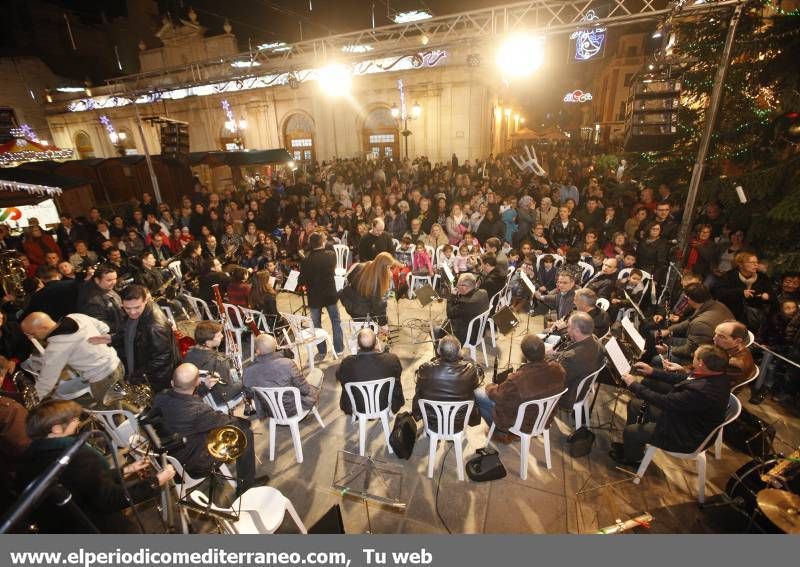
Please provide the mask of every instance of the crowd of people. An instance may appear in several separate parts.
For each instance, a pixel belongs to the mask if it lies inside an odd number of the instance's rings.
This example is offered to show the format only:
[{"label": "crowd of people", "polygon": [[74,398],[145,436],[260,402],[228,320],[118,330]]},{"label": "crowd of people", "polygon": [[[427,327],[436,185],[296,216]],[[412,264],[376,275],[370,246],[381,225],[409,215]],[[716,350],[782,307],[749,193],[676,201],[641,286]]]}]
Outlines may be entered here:
[{"label": "crowd of people", "polygon": [[[729,391],[756,371],[747,335],[790,359],[800,360],[800,273],[770,274],[745,236],[747,228],[727,224],[724,210],[715,202],[706,203],[694,223],[686,257],[675,257],[682,203],[667,182],[654,188],[632,182],[624,168],[600,169],[593,157],[558,148],[539,152],[549,177],[519,171],[505,154],[483,160],[432,164],[426,157],[403,161],[347,159],[309,166],[304,173],[271,178],[245,177],[241,186],[212,191],[199,180],[174,208],[145,194],[127,210],[105,214],[95,207],[82,216],[62,215],[57,227],[42,227],[34,218],[21,236],[0,225],[0,251],[17,261],[24,275],[19,289],[7,289],[0,314],[0,369],[4,382],[2,454],[20,465],[9,469],[18,484],[31,480],[43,461],[75,433],[76,403],[57,399],[69,370],[88,382],[94,407],[115,407],[125,395],[124,383],[149,386],[167,432],[186,436],[187,444],[175,455],[191,475],[207,474],[212,462],[203,443],[208,430],[230,423],[246,431],[249,450],[237,465],[239,493],[265,480],[256,476],[250,420],[216,410],[259,387],[297,386],[303,410],[318,404],[321,371],[304,376],[283,349],[301,336],[278,331],[289,326],[277,307],[277,291],[296,274],[316,329],[327,312],[334,358],[344,357],[335,373],[343,388],[339,407],[347,414],[354,410],[343,386],[349,382],[395,377],[391,406],[396,413],[405,403],[399,358],[383,345],[388,326],[387,295],[405,296],[410,275],[430,279],[446,302],[447,324],[433,329],[437,357],[419,366],[411,413],[421,418],[420,400],[475,401],[475,411],[461,421],[495,423],[495,440],[511,442],[509,429],[522,402],[565,392],[558,404],[568,410],[583,394],[581,380],[605,364],[603,341],[623,318],[635,318],[648,342],[636,372],[646,380],[622,376],[634,396],[625,433],[610,456],[628,466],[641,460],[646,442],[688,453],[724,416]],[[500,384],[485,384],[482,366],[463,358],[462,347],[476,342],[474,318],[497,309],[500,295],[516,313],[545,314],[547,335],[562,337],[554,350],[532,333],[520,343],[525,363]],[[170,307],[177,318],[190,312],[180,291],[206,301],[211,319],[218,318],[216,290],[226,303],[264,314],[271,332],[252,338],[255,358],[239,377],[221,350],[226,330],[214,320],[196,323],[190,348],[184,348],[161,306]],[[778,361],[750,401],[759,404],[770,391],[781,403],[798,403],[797,370]],[[28,412],[12,398],[23,401],[13,374],[23,365],[34,378],[35,406]],[[114,494],[101,504],[92,499],[90,486],[74,486],[80,499],[100,516],[126,503]],[[355,353],[348,356],[340,306],[362,327],[355,337]],[[318,341],[315,363],[328,357],[328,340]],[[268,408],[255,396],[257,418],[268,416]],[[334,243],[348,247],[342,262],[332,248]],[[170,475],[160,473],[155,484],[164,484]],[[142,498],[154,488],[141,487]]]}]

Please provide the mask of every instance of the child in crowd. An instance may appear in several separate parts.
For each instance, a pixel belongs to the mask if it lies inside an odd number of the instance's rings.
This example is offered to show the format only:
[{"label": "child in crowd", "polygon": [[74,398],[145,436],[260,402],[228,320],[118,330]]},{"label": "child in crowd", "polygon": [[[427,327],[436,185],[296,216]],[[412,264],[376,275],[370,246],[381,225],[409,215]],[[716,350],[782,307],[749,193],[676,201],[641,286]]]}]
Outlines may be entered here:
[{"label": "child in crowd", "polygon": [[507,254],[508,263],[509,267],[513,267],[516,268],[520,263],[520,253],[515,249],[511,249]]},{"label": "child in crowd", "polygon": [[416,248],[413,255],[413,275],[433,276],[433,267],[431,259],[423,241],[419,239],[416,244]]},{"label": "child in crowd", "polygon": [[399,245],[395,252],[395,259],[399,262],[410,268],[412,267],[412,262],[415,249],[412,245],[412,240],[410,236],[404,236],[401,240]]},{"label": "child in crowd", "polygon": [[462,244],[458,250],[458,255],[455,256],[454,263],[454,273],[459,274],[468,271],[468,262],[470,254],[469,252],[469,248],[466,244]]},{"label": "child in crowd", "polygon": [[556,288],[557,271],[555,267],[555,260],[553,256],[549,254],[542,257],[537,274],[537,280],[539,287],[539,291],[542,293],[546,293]]}]

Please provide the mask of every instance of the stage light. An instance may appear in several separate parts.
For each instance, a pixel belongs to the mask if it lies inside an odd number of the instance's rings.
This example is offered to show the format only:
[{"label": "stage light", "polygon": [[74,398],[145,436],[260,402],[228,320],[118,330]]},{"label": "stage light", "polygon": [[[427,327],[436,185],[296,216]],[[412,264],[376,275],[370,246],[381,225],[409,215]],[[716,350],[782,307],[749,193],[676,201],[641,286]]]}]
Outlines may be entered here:
[{"label": "stage light", "polygon": [[334,97],[342,96],[348,94],[351,88],[352,77],[349,69],[343,65],[339,64],[333,64],[318,70],[318,80],[321,88],[325,94]]},{"label": "stage light", "polygon": [[405,12],[399,12],[393,15],[392,20],[397,24],[401,24],[414,22],[432,18],[432,14],[424,10],[413,10]]},{"label": "stage light", "polygon": [[506,78],[522,78],[530,75],[543,64],[544,56],[544,36],[533,36],[515,35],[510,37],[501,45],[496,54],[496,63]]}]

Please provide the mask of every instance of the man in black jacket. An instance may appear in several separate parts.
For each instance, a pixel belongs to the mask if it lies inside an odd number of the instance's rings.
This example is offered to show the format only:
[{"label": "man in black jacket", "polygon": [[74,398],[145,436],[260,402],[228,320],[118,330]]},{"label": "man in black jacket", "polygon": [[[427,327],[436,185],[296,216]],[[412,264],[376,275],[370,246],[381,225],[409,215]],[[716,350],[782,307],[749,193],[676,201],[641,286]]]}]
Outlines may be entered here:
[{"label": "man in black jacket", "polygon": [[[476,364],[461,357],[461,345],[456,337],[449,335],[440,340],[437,349],[438,358],[423,364],[417,369],[417,381],[412,406],[412,414],[417,421],[423,417],[419,403],[420,399],[449,402],[475,400],[475,391],[483,382],[483,370]],[[469,419],[470,426],[480,424],[480,415],[477,403],[475,403]],[[464,411],[456,415],[456,430],[464,429]],[[431,428],[436,428],[436,417],[434,412],[428,410],[428,421]]]},{"label": "man in black jacket", "polygon": [[91,280],[82,285],[79,291],[77,303],[77,311],[90,316],[107,324],[113,337],[120,332],[124,315],[120,297],[114,289],[116,285],[118,275],[115,268],[108,264],[103,264],[95,270]]},{"label": "man in black jacket", "polygon": [[608,332],[611,323],[607,312],[597,306],[597,296],[592,290],[584,288],[576,289],[574,300],[576,310],[586,313],[592,318],[594,325],[594,329],[593,333],[596,337],[601,338]]},{"label": "man in black jacket", "polygon": [[232,425],[242,430],[247,440],[246,449],[236,462],[236,472],[238,479],[237,493],[241,494],[251,487],[264,482],[268,477],[255,478],[255,460],[253,434],[248,420],[231,416],[214,410],[200,399],[196,392],[200,384],[200,376],[198,368],[192,364],[184,363],[176,368],[171,382],[172,388],[160,392],[153,400],[153,407],[161,410],[161,422],[166,434],[178,434],[186,439],[185,446],[169,453],[178,460],[192,477],[198,478],[206,476],[211,472],[215,461],[208,452],[206,445],[206,436],[210,431],[223,426]]},{"label": "man in black jacket", "polygon": [[[334,278],[336,266],[336,256],[334,251],[325,249],[326,237],[322,232],[314,232],[308,237],[311,250],[300,266],[299,284],[305,286],[312,319],[315,328],[322,328],[322,308],[326,309],[330,318],[333,335],[333,344],[337,355],[342,353],[344,349],[340,315],[338,308],[338,295]],[[324,359],[327,353],[327,341],[323,341],[318,346],[318,359]]]},{"label": "man in black jacket", "polygon": [[[353,413],[349,397],[346,391],[346,383],[360,382],[392,377],[395,379],[391,403],[391,411],[396,414],[405,402],[401,380],[402,368],[400,360],[397,355],[380,349],[377,338],[373,330],[367,327],[360,330],[357,336],[358,351],[356,355],[346,356],[336,371],[336,377],[342,387],[340,399],[340,408],[344,413],[349,415]],[[380,406],[384,408],[388,400],[388,387],[383,387],[380,393]],[[356,389],[354,393],[357,401],[361,400]],[[357,408],[363,412],[365,407],[361,403]]]},{"label": "man in black jacket", "polygon": [[643,458],[646,443],[668,451],[682,453],[692,453],[724,419],[730,398],[730,377],[725,373],[730,359],[724,350],[713,345],[705,345],[695,350],[692,373],[678,372],[668,372],[652,369],[652,377],[674,385],[668,393],[659,393],[638,382],[634,376],[627,374],[622,378],[635,396],[628,404],[627,425],[623,432],[623,443],[612,443],[611,458],[621,464],[634,465]]},{"label": "man in black jacket", "polygon": [[595,292],[598,297],[610,299],[612,291],[615,289],[618,277],[618,263],[616,258],[606,258],[603,263],[600,271],[591,278],[585,285],[585,287]]},{"label": "man in black jacket", "polygon": [[495,255],[491,253],[486,253],[481,256],[481,261],[480,270],[481,274],[480,281],[480,288],[486,291],[487,295],[490,300],[496,294],[503,289],[506,284],[507,276],[507,269],[504,273],[499,266]]},{"label": "man in black jacket", "polygon": [[152,301],[145,287],[134,283],[124,289],[122,295],[122,306],[127,316],[122,326],[122,341],[117,341],[130,383],[149,383],[154,393],[168,388],[172,374],[180,360],[177,342],[170,325],[160,308]]},{"label": "man in black jacket", "polygon": [[384,231],[385,227],[384,222],[382,218],[375,218],[372,222],[372,227],[369,233],[362,237],[358,247],[359,261],[364,262],[372,260],[380,253],[385,251],[393,254],[395,250],[391,235]]},{"label": "man in black jacket", "polygon": [[55,321],[59,321],[63,316],[76,312],[77,301],[81,282],[71,279],[63,279],[57,268],[49,266],[42,266],[36,271],[45,286],[32,294],[23,314],[19,317],[19,321],[29,314],[38,311],[46,313]]},{"label": "man in black jacket", "polygon": [[[477,281],[474,275],[470,273],[462,273],[456,285],[456,295],[448,299],[446,307],[446,313],[452,329],[452,333],[462,345],[467,341],[467,333],[470,321],[489,309],[489,298],[485,290],[477,288]],[[472,340],[476,339],[475,335],[479,326],[474,324]],[[437,338],[442,336],[443,332],[435,329],[434,334]]]}]

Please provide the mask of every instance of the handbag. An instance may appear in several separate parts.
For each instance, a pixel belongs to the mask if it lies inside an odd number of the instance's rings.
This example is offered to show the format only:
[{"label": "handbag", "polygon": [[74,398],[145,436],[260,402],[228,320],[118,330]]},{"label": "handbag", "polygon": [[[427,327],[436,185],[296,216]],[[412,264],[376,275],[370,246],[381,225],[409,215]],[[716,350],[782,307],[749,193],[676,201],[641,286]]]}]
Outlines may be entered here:
[{"label": "handbag", "polygon": [[507,476],[507,472],[499,457],[498,451],[490,448],[486,447],[477,449],[475,455],[468,460],[465,466],[467,475],[472,481],[481,482],[495,480],[503,478]]},{"label": "handbag", "polygon": [[411,413],[405,411],[397,414],[392,431],[389,438],[389,444],[397,457],[408,460],[413,452],[417,435],[417,424]]}]

